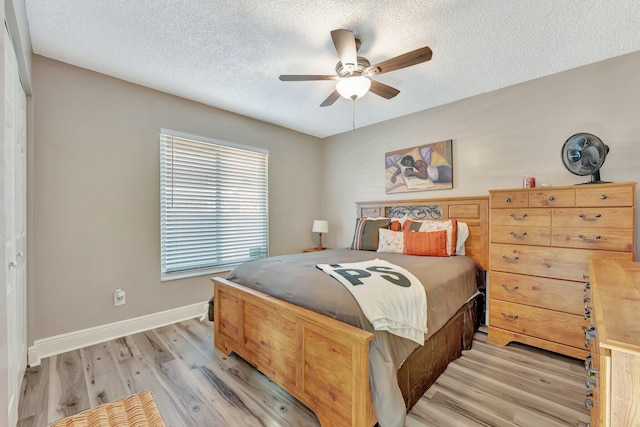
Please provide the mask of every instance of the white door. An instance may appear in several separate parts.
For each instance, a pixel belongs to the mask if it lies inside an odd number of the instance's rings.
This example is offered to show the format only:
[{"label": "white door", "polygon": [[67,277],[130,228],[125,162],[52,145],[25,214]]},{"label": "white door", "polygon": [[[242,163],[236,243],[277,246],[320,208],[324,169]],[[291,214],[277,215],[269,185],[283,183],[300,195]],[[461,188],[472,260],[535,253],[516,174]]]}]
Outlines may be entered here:
[{"label": "white door", "polygon": [[4,166],[5,198],[4,202],[5,216],[5,270],[7,356],[8,420],[10,426],[17,424],[18,399],[22,380],[26,366],[26,207],[26,98],[19,80],[17,62],[8,33],[5,27],[5,81]]}]

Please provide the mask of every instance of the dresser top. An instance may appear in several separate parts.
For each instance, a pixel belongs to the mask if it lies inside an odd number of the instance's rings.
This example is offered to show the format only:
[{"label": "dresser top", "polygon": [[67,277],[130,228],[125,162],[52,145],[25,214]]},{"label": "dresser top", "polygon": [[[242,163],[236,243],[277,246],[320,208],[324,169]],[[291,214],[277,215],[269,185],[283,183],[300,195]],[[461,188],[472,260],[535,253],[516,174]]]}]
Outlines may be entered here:
[{"label": "dresser top", "polygon": [[567,189],[594,189],[611,187],[630,186],[634,186],[635,188],[636,182],[612,182],[610,183],[586,184],[580,184],[561,186],[536,187],[534,188],[516,188],[494,189],[489,190],[489,193],[493,193],[498,192],[507,191],[511,192],[516,191],[539,191],[549,191]]},{"label": "dresser top", "polygon": [[596,258],[591,261],[591,277],[593,301],[597,323],[597,332],[601,347],[633,353],[640,355],[640,262]]}]

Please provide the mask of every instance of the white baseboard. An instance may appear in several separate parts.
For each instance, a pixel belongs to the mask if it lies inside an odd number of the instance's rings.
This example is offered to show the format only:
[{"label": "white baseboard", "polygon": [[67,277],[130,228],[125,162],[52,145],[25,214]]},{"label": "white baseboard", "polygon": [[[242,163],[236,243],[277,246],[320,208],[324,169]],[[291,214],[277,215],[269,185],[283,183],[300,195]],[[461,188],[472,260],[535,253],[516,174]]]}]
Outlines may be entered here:
[{"label": "white baseboard", "polygon": [[39,366],[43,358],[67,352],[113,339],[119,338],[152,329],[202,316],[208,310],[208,301],[135,318],[50,337],[36,340],[33,346],[29,347],[28,354],[28,366]]}]

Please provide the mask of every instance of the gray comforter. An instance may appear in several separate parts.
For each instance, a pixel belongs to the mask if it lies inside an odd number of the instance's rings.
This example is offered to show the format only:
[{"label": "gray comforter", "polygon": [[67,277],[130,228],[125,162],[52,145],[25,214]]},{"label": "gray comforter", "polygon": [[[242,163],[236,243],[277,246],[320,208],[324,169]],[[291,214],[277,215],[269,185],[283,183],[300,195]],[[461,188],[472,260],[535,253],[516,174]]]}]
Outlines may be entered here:
[{"label": "gray comforter", "polygon": [[418,345],[412,341],[395,336],[383,331],[374,331],[351,293],[336,280],[316,268],[317,264],[351,263],[380,258],[400,266],[410,271],[422,282],[427,294],[427,338],[435,333],[468,301],[476,294],[480,267],[470,258],[464,256],[444,257],[425,257],[344,249],[273,257],[240,265],[231,272],[227,278],[240,284],[374,333],[370,346],[370,379],[375,410],[381,427],[402,427],[405,421],[406,411],[403,398],[397,383],[396,373],[405,360]]}]

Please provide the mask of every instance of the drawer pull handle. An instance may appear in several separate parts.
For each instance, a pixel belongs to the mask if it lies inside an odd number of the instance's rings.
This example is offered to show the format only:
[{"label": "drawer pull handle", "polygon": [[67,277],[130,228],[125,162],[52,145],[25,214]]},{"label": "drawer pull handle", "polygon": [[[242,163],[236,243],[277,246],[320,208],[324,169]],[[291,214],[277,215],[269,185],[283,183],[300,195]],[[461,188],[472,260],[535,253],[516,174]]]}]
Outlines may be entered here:
[{"label": "drawer pull handle", "polygon": [[600,196],[601,200],[605,200],[607,199],[607,195],[604,194]]},{"label": "drawer pull handle", "polygon": [[555,197],[553,196],[551,196],[547,199],[550,201],[555,201]]},{"label": "drawer pull handle", "polygon": [[588,367],[587,369],[586,367],[586,374],[589,376],[591,376],[599,374],[599,370]]},{"label": "drawer pull handle", "polygon": [[586,320],[590,318],[591,317],[590,312],[585,312],[584,319]]},{"label": "drawer pull handle", "polygon": [[511,201],[511,198],[506,198],[505,201],[507,203],[511,203],[512,199]]},{"label": "drawer pull handle", "polygon": [[578,237],[586,242],[590,242],[594,243],[599,241],[601,239],[601,235],[595,235],[593,239],[586,238],[583,234],[579,234]]},{"label": "drawer pull handle", "polygon": [[597,338],[597,332],[594,330],[584,330],[586,342],[587,341]]},{"label": "drawer pull handle", "polygon": [[501,286],[508,292],[514,292],[518,290],[519,288],[519,286],[518,285],[514,285],[513,288],[509,288],[505,283],[502,283]]},{"label": "drawer pull handle", "polygon": [[586,399],[585,402],[585,407],[588,409],[594,406],[594,403],[592,399]]},{"label": "drawer pull handle", "polygon": [[512,321],[514,321],[518,319],[520,317],[517,315],[508,316],[505,312],[503,312],[501,313],[505,320]]},{"label": "drawer pull handle", "polygon": [[587,274],[583,274],[583,278],[584,280],[588,280],[589,279],[589,275]]},{"label": "drawer pull handle", "polygon": [[511,215],[510,213],[510,217],[514,219],[514,220],[521,221],[525,219],[528,215],[525,213],[524,215],[523,213],[521,217],[516,217],[516,215],[512,213]]},{"label": "drawer pull handle", "polygon": [[591,301],[591,298],[588,296],[586,294],[583,298],[583,302],[585,302],[586,303]]},{"label": "drawer pull handle", "polygon": [[517,262],[519,259],[519,257],[517,256],[512,257],[514,258],[510,258],[505,255],[502,256],[502,257],[505,262]]},{"label": "drawer pull handle", "polygon": [[513,237],[517,239],[519,239],[524,238],[527,234],[527,232],[524,232],[520,234],[514,233],[516,232],[511,231],[510,234]]},{"label": "drawer pull handle", "polygon": [[602,216],[601,214],[597,214],[592,218],[587,218],[584,214],[580,213],[582,214],[577,215],[585,221],[595,221]]},{"label": "drawer pull handle", "polygon": [[585,381],[586,387],[586,388],[590,388],[596,386],[597,384],[595,380],[591,378],[586,378],[586,383]]},{"label": "drawer pull handle", "polygon": [[591,289],[591,287],[590,282],[586,282],[585,284],[584,291],[586,292]]}]

